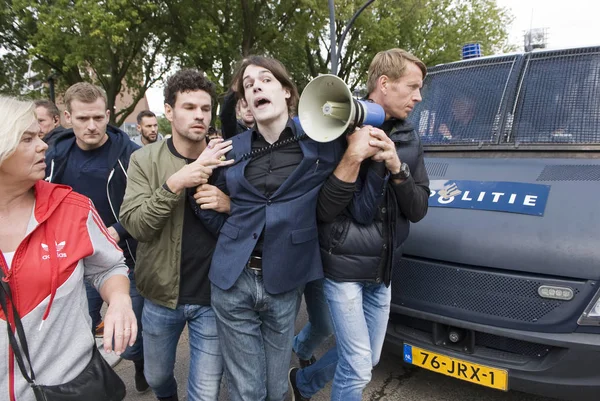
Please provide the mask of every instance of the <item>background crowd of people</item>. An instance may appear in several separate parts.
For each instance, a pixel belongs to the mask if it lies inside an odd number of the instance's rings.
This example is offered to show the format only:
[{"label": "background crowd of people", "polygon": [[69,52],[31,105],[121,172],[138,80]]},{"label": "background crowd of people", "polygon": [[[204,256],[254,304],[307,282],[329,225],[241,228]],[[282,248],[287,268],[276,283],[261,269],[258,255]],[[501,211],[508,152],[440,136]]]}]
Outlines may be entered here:
[{"label": "background crowd of people", "polygon": [[[369,69],[367,99],[381,106],[387,119],[382,127],[363,126],[327,143],[313,141],[293,118],[300,95],[285,66],[273,58],[250,56],[240,62],[221,111],[222,138],[211,129],[215,95],[214,86],[200,71],[180,69],[165,84],[165,115],[173,127],[169,137],[160,136],[155,114],[145,110],[137,116],[139,136],[132,140],[122,131],[110,125],[106,94],[98,87],[85,82],[71,86],[64,95],[66,129],[60,126],[60,111],[49,101],[31,103],[0,97],[0,110],[9,120],[0,133],[0,264],[37,355],[31,362],[41,383],[51,385],[71,381],[89,362],[95,335],[103,323],[104,348],[134,362],[136,391],[152,390],[159,400],[178,400],[174,373],[177,343],[186,324],[189,332],[190,360],[186,399],[217,401],[223,374],[231,401],[284,400],[290,386],[293,400],[307,400],[333,379],[331,400],[360,400],[382,351],[391,300],[390,278],[411,223],[426,216],[429,191],[420,138],[405,120],[419,100],[426,67],[418,58],[398,48],[376,54]],[[8,360],[0,363],[0,391],[13,400],[34,400],[33,391]],[[294,324],[304,294],[310,322],[295,336]],[[337,344],[317,362],[314,350],[332,334]],[[9,352],[8,336],[0,335],[0,345]],[[301,367],[289,369],[293,352]],[[109,305],[102,324],[100,312],[104,301]],[[55,337],[57,342],[50,348],[42,346]],[[0,315],[15,327],[5,310]]]}]

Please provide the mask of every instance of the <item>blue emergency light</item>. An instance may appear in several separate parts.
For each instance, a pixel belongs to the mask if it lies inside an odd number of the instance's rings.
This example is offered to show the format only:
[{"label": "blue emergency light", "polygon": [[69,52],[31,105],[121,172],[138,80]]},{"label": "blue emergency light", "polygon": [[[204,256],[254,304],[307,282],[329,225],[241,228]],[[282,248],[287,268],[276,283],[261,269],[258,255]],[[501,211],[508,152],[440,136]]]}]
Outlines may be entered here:
[{"label": "blue emergency light", "polygon": [[482,55],[481,45],[478,43],[469,43],[471,44],[467,44],[463,45],[462,50],[462,59],[468,59],[475,58],[483,56]]}]

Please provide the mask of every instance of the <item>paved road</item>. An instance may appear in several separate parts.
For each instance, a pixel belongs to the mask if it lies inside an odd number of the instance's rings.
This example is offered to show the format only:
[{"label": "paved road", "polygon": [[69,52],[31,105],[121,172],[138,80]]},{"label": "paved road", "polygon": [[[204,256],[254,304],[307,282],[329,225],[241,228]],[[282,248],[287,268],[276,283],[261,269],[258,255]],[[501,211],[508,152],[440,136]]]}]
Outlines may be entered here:
[{"label": "paved road", "polygon": [[[401,359],[389,353],[384,349],[380,363],[373,372],[373,379],[364,393],[363,401],[460,401],[557,401],[554,399],[534,396],[517,392],[503,392],[460,381],[419,368],[402,366]],[[178,348],[176,375],[179,385],[179,400],[185,400],[185,386],[189,364],[189,345],[186,330],[180,341]],[[128,395],[125,400],[132,401],[150,401],[156,399],[151,392],[139,395],[135,391],[133,376],[134,369],[132,363],[128,361],[121,361],[115,369],[126,383]],[[330,390],[329,386],[311,399],[314,401],[324,401],[329,400]],[[303,307],[297,322],[298,331],[307,319]],[[219,401],[229,401],[226,391],[223,387]],[[333,339],[329,344],[324,344],[319,351],[320,355],[326,351],[332,343]]]}]

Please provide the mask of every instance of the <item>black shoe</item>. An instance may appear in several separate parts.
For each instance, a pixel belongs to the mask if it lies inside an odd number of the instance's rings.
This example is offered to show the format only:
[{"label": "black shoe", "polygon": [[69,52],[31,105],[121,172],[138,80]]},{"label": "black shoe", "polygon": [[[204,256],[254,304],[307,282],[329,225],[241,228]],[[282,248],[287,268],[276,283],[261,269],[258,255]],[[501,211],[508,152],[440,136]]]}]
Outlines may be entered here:
[{"label": "black shoe", "polygon": [[144,361],[142,360],[140,361],[134,361],[135,371],[135,378],[134,376],[136,392],[140,393],[144,393],[150,389],[149,385],[146,380],[144,374]]},{"label": "black shoe", "polygon": [[175,395],[168,397],[158,397],[158,400],[163,401],[180,401],[178,400],[178,396],[176,393]]},{"label": "black shoe", "polygon": [[303,397],[298,389],[296,385],[296,376],[299,370],[298,368],[291,368],[288,374],[288,381],[292,391],[291,392],[291,401],[310,401],[310,398]]},{"label": "black shoe", "polygon": [[314,355],[308,360],[306,360],[298,358],[300,368],[303,369],[315,363],[316,361],[316,359]]}]

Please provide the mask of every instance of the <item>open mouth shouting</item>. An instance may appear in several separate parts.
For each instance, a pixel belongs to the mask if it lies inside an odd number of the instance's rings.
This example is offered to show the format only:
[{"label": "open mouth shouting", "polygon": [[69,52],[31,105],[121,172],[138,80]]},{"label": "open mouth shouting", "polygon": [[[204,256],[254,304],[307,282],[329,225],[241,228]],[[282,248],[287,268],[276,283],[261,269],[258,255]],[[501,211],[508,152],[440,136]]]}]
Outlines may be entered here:
[{"label": "open mouth shouting", "polygon": [[271,101],[265,97],[263,96],[258,96],[254,101],[254,108],[259,110],[264,108],[270,104],[271,104]]}]

